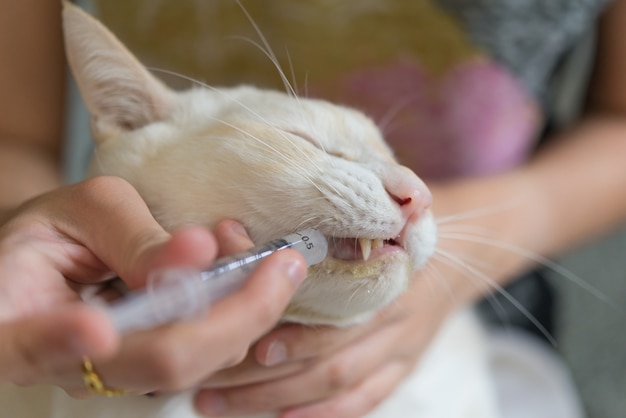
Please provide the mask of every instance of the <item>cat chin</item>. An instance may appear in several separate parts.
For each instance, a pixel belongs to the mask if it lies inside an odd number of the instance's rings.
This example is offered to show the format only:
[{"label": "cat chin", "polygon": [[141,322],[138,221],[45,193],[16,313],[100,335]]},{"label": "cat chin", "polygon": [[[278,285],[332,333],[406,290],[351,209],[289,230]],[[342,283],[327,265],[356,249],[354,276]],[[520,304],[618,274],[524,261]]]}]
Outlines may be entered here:
[{"label": "cat chin", "polygon": [[427,211],[420,220],[403,231],[403,245],[406,251],[390,253],[386,256],[365,262],[345,262],[341,260],[330,258],[320,264],[309,269],[309,275],[285,312],[283,317],[284,321],[301,323],[308,325],[329,325],[342,327],[365,322],[381,309],[387,306],[408,289],[412,276],[423,267],[435,251],[437,239],[437,227],[431,212]]},{"label": "cat chin", "polygon": [[341,263],[333,259],[331,263],[325,262],[310,269],[309,275],[292,300],[284,315],[284,320],[311,325],[315,324],[324,325],[344,326],[365,321],[378,311],[391,303],[408,288],[412,270],[407,255],[397,255],[395,260],[380,265],[368,276],[356,278],[348,271],[337,270],[333,271],[332,266]]},{"label": "cat chin", "polygon": [[281,322],[286,323],[298,323],[310,326],[322,326],[322,325],[338,327],[346,327],[361,324],[366,322],[375,316],[376,311],[366,312],[349,317],[340,317],[326,316],[320,313],[305,310],[295,306],[289,306],[281,318]]}]

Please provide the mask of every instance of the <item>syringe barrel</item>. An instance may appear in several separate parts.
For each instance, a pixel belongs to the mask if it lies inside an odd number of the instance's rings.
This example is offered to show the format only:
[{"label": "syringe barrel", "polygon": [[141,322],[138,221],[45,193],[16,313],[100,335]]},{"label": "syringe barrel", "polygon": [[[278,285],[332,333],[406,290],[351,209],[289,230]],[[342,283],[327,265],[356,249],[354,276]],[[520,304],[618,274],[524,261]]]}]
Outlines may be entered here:
[{"label": "syringe barrel", "polygon": [[137,292],[107,308],[107,313],[115,328],[121,333],[151,328],[178,320],[188,319],[201,313],[203,309],[201,302],[201,290],[202,280],[200,272],[195,269],[159,269],[151,274],[146,292]]},{"label": "syringe barrel", "polygon": [[134,295],[106,309],[114,325],[119,332],[124,333],[140,329],[147,329],[171,322],[188,319],[206,312],[213,303],[240,288],[245,282],[252,271],[264,258],[277,251],[288,248],[294,249],[302,254],[309,266],[319,263],[326,257],[328,249],[327,239],[317,230],[309,229],[292,234],[236,255],[220,259],[209,270],[202,272],[187,268],[162,269],[152,272],[149,277],[146,291]]},{"label": "syringe barrel", "polygon": [[328,249],[328,244],[326,238],[319,231],[312,229],[309,229],[297,232],[256,247],[244,252],[217,260],[209,270],[202,273],[204,279],[208,279],[236,269],[243,269],[247,274],[255,268],[259,261],[277,251],[288,248],[298,251],[305,259],[309,267],[320,262],[326,257]]}]

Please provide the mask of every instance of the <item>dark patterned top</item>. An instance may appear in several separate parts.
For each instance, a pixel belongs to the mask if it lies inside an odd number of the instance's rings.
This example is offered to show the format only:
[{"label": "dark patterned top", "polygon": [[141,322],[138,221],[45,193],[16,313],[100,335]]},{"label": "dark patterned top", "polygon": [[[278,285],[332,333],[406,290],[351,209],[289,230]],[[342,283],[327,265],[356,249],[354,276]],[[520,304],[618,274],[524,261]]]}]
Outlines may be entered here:
[{"label": "dark patterned top", "polygon": [[439,3],[459,19],[470,38],[496,60],[506,66],[523,82],[526,87],[538,97],[544,97],[546,86],[559,60],[592,28],[598,16],[611,0],[438,0]]}]

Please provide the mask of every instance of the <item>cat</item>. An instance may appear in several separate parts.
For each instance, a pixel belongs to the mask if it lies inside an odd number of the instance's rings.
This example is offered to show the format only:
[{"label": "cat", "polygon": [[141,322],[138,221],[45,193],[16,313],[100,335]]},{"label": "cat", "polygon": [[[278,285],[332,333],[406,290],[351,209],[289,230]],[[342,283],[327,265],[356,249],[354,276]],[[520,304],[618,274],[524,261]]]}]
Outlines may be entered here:
[{"label": "cat", "polygon": [[[190,223],[213,226],[223,217],[242,221],[254,242],[259,243],[306,228],[316,228],[329,238],[330,256],[321,264],[309,268],[308,276],[284,313],[284,321],[341,326],[363,323],[406,291],[415,272],[423,267],[436,250],[437,228],[430,207],[430,193],[422,181],[410,170],[397,164],[375,123],[359,111],[322,101],[248,86],[226,88],[200,87],[181,92],[171,90],[150,73],[103,25],[77,7],[64,2],[63,21],[69,64],[91,115],[96,149],[90,175],[114,175],[124,178],[137,189],[160,224],[169,231]],[[496,418],[494,397],[488,375],[487,357],[482,327],[471,311],[462,310],[447,321],[410,377],[367,418],[411,417]],[[131,396],[109,399],[98,397],[81,401],[71,399],[59,389],[37,393],[49,417],[80,418],[196,417],[191,402],[192,391],[154,398]],[[261,413],[254,418],[276,416]]]}]

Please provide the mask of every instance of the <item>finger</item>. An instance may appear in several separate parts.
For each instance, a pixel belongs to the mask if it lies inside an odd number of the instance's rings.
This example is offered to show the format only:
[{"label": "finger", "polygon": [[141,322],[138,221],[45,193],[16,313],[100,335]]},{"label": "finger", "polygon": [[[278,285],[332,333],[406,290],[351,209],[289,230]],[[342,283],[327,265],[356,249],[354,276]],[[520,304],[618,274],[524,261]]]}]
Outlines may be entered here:
[{"label": "finger", "polygon": [[305,361],[284,363],[274,367],[268,367],[260,365],[256,359],[254,352],[249,351],[244,360],[232,367],[220,370],[201,383],[201,387],[206,388],[223,388],[240,386],[287,377],[303,370],[310,365]]},{"label": "finger", "polygon": [[126,336],[121,352],[114,361],[97,365],[104,380],[109,385],[140,393],[158,390],[177,391],[196,385],[217,370],[241,361],[251,343],[276,323],[299,284],[306,274],[306,265],[304,260],[296,251],[284,250],[267,258],[251,276],[243,288],[213,306],[205,318],[174,324],[157,329]]},{"label": "finger", "polygon": [[[260,383],[237,388],[214,390],[203,390],[198,393],[197,400],[199,411],[206,414],[217,413],[237,414],[280,410],[289,407],[319,401],[341,393],[354,386],[385,364],[397,360],[390,357],[390,353],[397,353],[397,343],[406,331],[400,326],[393,324],[368,335],[299,374],[275,381]],[[404,362],[409,369],[413,366],[413,357]],[[219,407],[219,411],[212,408]],[[416,359],[418,354],[413,353]],[[400,359],[405,360],[401,355]]]},{"label": "finger", "polygon": [[[203,227],[197,226],[187,226],[172,233],[171,238],[154,250],[149,250],[144,263],[137,266],[138,271],[150,270],[150,271],[161,268],[179,266],[183,265],[196,267],[202,269],[209,267],[216,257],[217,253],[217,245],[215,239],[209,230]],[[141,255],[137,257],[141,259]]]},{"label": "finger", "polygon": [[126,281],[131,288],[141,287],[144,283],[147,272],[155,267],[169,264],[208,265],[214,258],[216,251],[216,244],[208,232],[194,229],[182,233],[183,237],[169,242],[165,249],[158,250],[170,239],[170,235],[154,219],[147,206],[134,188],[124,180],[113,177],[96,177],[74,186],[68,187],[64,193],[55,195],[55,205],[48,209],[50,218],[57,220],[58,227],[69,236],[88,247],[94,254]]},{"label": "finger", "polygon": [[248,250],[253,247],[253,243],[249,237],[243,225],[233,220],[225,219],[216,225],[215,232],[217,240],[219,244],[220,252],[220,256],[224,256]]},{"label": "finger", "polygon": [[325,401],[287,410],[280,414],[280,418],[307,418],[330,417],[355,418],[363,417],[377,407],[391,395],[399,383],[403,381],[411,370],[399,363],[390,363],[353,388],[335,397]]},{"label": "finger", "polygon": [[413,318],[429,317],[429,321],[420,321],[421,332],[415,334],[426,339],[436,331],[438,325],[449,312],[444,308],[445,304],[433,298],[426,288],[427,284],[424,280],[415,280],[408,292],[388,307],[380,311],[371,319],[363,324],[345,328],[329,327],[310,327],[294,324],[285,325],[274,330],[260,340],[255,347],[255,352],[259,363],[268,366],[275,366],[284,362],[299,361],[327,355],[336,351],[347,344],[390,324],[397,323]]},{"label": "finger", "polygon": [[17,321],[0,325],[0,360],[0,376],[8,376],[11,381],[17,384],[50,383],[58,384],[61,377],[68,374],[78,375],[81,363],[84,356],[96,359],[105,358],[113,354],[119,345],[119,339],[108,321],[100,311],[77,304],[57,312],[50,312],[30,317]]},{"label": "finger", "polygon": [[389,317],[385,315],[377,315],[366,323],[344,328],[327,326],[309,327],[297,324],[288,324],[277,328],[261,339],[255,347],[256,356],[259,363],[266,366],[275,366],[283,363],[308,359],[329,354],[364,335],[370,333],[390,321]]},{"label": "finger", "polygon": [[[232,335],[236,338],[243,334],[246,345],[257,339],[275,325],[295,292],[306,276],[307,267],[304,258],[297,252],[293,250],[283,250],[269,257],[251,274],[242,290],[216,304],[208,317],[212,331],[220,335]],[[238,332],[232,332],[233,324],[242,324],[237,327]],[[230,324],[223,320],[228,317]]]},{"label": "finger", "polygon": [[[390,307],[380,312],[366,324],[346,328],[324,327],[309,327],[296,324],[281,325],[262,338],[254,347],[254,358],[247,357],[242,363],[234,367],[220,371],[202,384],[203,388],[227,388],[287,377],[303,370],[319,359],[362,337],[396,321],[405,321],[411,313],[406,310],[406,305],[413,306],[414,296],[409,292]],[[414,333],[418,346],[425,344],[429,335],[437,329],[428,322],[427,326],[419,325],[409,325],[410,329],[421,329],[425,332]],[[405,352],[418,354],[419,348],[414,350],[408,342],[404,341],[401,346],[407,346]],[[278,347],[274,344],[284,344],[284,347]],[[419,291],[423,293],[423,289],[414,286]]]},{"label": "finger", "polygon": [[327,326],[309,327],[297,324],[288,324],[275,329],[257,343],[255,347],[256,358],[260,364],[270,367],[300,360],[323,356],[332,352],[371,330],[375,325],[370,323],[346,328],[339,328]]}]

